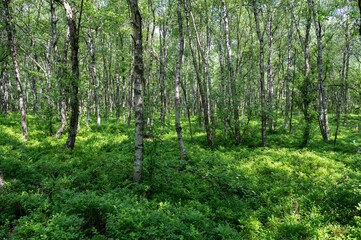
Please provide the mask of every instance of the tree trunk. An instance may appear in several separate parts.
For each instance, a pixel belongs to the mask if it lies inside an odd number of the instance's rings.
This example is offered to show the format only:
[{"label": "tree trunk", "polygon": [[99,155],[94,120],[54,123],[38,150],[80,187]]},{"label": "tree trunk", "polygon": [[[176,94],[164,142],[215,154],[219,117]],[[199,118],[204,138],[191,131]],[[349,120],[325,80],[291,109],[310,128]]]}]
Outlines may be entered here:
[{"label": "tree trunk", "polygon": [[[183,91],[184,100],[186,105],[186,110],[189,127],[190,135],[191,139],[191,143],[194,144],[193,137],[192,126],[190,116],[191,118],[190,114],[191,115],[189,103],[189,99],[187,97],[187,93],[185,84],[181,81],[180,83]],[[188,69],[188,65],[187,63],[187,68],[185,69]]]},{"label": "tree trunk", "polygon": [[179,54],[178,59],[176,65],[175,88],[175,121],[176,129],[178,137],[178,141],[180,149],[181,155],[181,160],[185,160],[187,159],[185,146],[184,145],[182,134],[182,129],[180,119],[180,73],[182,61],[184,50],[184,46],[183,27],[182,23],[181,6],[181,0],[178,0],[177,11],[178,18],[179,32]]},{"label": "tree trunk", "polygon": [[79,42],[79,30],[80,26],[76,27],[76,18],[69,4],[66,0],[59,0],[59,2],[63,4],[66,14],[70,34],[69,38],[71,50],[71,64],[72,74],[70,82],[70,99],[71,113],[69,129],[68,136],[65,146],[67,148],[72,149],[74,148],[77,132],[79,112],[79,101],[78,97],[79,79],[79,62],[78,58]]},{"label": "tree trunk", "polygon": [[[211,138],[212,144],[213,145],[214,145],[215,133],[215,129],[214,108],[214,104],[212,98],[212,85],[209,70],[209,64],[210,54],[211,42],[210,31],[208,21],[208,11],[206,8],[206,13],[205,18],[206,18],[205,22],[206,28],[206,43],[207,41],[206,49],[204,69],[205,74],[207,98],[208,102],[209,116],[212,128]],[[207,5],[207,1],[205,0],[205,4]]]},{"label": "tree trunk", "polygon": [[2,113],[6,115],[9,115],[9,86],[8,82],[9,82],[7,69],[7,65],[2,73],[2,86],[1,84],[2,90],[2,102],[3,100],[2,107]]},{"label": "tree trunk", "polygon": [[[347,95],[349,95],[348,91],[349,91],[348,81],[349,67],[350,52],[351,48],[350,43],[350,35],[349,22],[347,19],[346,24],[346,64],[346,68],[344,76],[345,92],[345,100],[344,98],[345,104],[345,115],[343,123],[345,125],[347,125],[348,115],[348,111],[349,99],[348,101],[349,96]],[[359,2],[361,5],[361,0]]]},{"label": "tree trunk", "polygon": [[[90,83],[93,83],[95,86],[95,99],[96,111],[97,125],[100,126],[101,122],[100,100],[100,87],[99,80],[97,75],[96,66],[96,45],[97,31],[93,29],[88,33],[88,49],[90,57],[89,71],[90,75]],[[89,111],[91,109],[88,109],[88,118],[89,116]],[[88,103],[88,108],[90,104],[91,106],[91,102]],[[89,98],[88,101],[90,100]]]},{"label": "tree trunk", "polygon": [[104,40],[102,40],[102,51],[103,69],[103,77],[104,95],[104,119],[107,119],[110,111],[109,111],[110,95],[108,95],[109,85],[110,85],[109,82],[108,75],[107,62],[104,50],[105,46]]},{"label": "tree trunk", "polygon": [[203,108],[204,119],[204,123],[206,130],[207,137],[207,141],[209,146],[213,146],[212,135],[211,137],[209,126],[208,106],[206,94],[204,91],[203,86],[202,79],[198,65],[197,60],[196,53],[195,53],[193,44],[191,31],[189,21],[189,10],[187,6],[187,4],[185,4],[186,15],[187,23],[188,34],[190,47],[192,55],[194,67],[196,72],[197,82],[200,95]]},{"label": "tree trunk", "polygon": [[[311,91],[312,83],[309,74],[310,71],[309,54],[310,35],[311,23],[312,20],[309,12],[305,27],[305,38],[302,37],[300,30],[298,21],[295,18],[293,1],[291,1],[292,12],[292,16],[298,33],[299,38],[304,54],[304,64],[305,62],[304,71],[304,80],[300,88],[301,92],[302,105],[302,109],[306,125],[305,125],[301,147],[303,147],[308,144],[310,137],[310,131],[312,119],[310,109],[310,105],[312,101]],[[310,11],[310,9],[307,10]]]},{"label": "tree trunk", "polygon": [[259,21],[258,10],[257,4],[255,0],[253,0],[253,8],[256,24],[256,28],[258,37],[260,44],[260,84],[261,90],[260,88],[261,100],[261,109],[262,129],[262,144],[264,147],[267,146],[267,136],[266,123],[267,119],[266,108],[265,91],[264,75],[264,45],[263,34],[261,33]]},{"label": "tree trunk", "polygon": [[133,62],[130,66],[129,73],[129,81],[128,79],[129,84],[128,95],[128,115],[127,119],[128,123],[128,127],[129,129],[130,125],[132,115],[134,99],[134,80],[133,73],[134,75],[133,66],[134,65]]},{"label": "tree trunk", "polygon": [[[57,65],[56,76],[57,81],[60,91],[60,107],[61,125],[55,136],[60,137],[64,130],[66,122],[65,103],[65,93],[64,84],[61,75],[64,74],[64,67],[61,67],[64,62],[65,61],[61,59],[58,47],[57,40],[58,42],[57,25],[58,19],[57,19],[55,11],[54,0],[50,1],[51,12],[52,32],[52,45],[54,49],[55,55],[55,61]],[[35,82],[31,85],[35,86],[33,88],[33,92],[35,91],[36,93]],[[36,97],[35,93],[34,95],[34,99]],[[66,37],[67,39],[68,37],[68,33]],[[64,46],[64,49],[68,47]],[[34,107],[34,112],[35,110],[35,105]]]},{"label": "tree trunk", "polygon": [[290,87],[289,87],[291,75],[291,54],[292,46],[293,28],[293,19],[291,19],[291,21],[288,36],[288,47],[287,66],[287,71],[286,90],[286,98],[285,117],[285,121],[284,128],[286,129],[288,128],[289,120],[290,99]]},{"label": "tree trunk", "polygon": [[268,97],[268,117],[269,129],[270,131],[274,129],[274,125],[273,121],[274,115],[273,117],[274,111],[274,100],[273,102],[274,95],[274,83],[273,62],[273,52],[274,54],[273,45],[273,35],[272,28],[274,17],[275,12],[271,12],[271,16],[268,16],[267,29],[266,31],[268,36],[269,57],[268,60],[267,79]]},{"label": "tree trunk", "polygon": [[146,102],[145,106],[146,120],[147,118],[146,124],[148,131],[147,136],[150,132],[151,114],[154,104],[154,102],[151,103],[151,90],[150,92],[151,85],[151,81],[153,77],[153,70],[152,72],[153,66],[153,62],[154,56],[153,58],[154,46],[154,35],[156,23],[155,20],[156,20],[155,15],[155,10],[153,6],[152,0],[149,0],[149,5],[152,15],[152,25],[153,25],[150,38],[151,46],[150,44],[149,64],[148,71],[149,73],[146,82],[146,90],[145,88],[146,96]]},{"label": "tree trunk", "polygon": [[[166,71],[168,59],[168,49],[171,36],[168,33],[171,26],[171,19],[169,16],[168,19],[162,19],[164,23],[160,25],[159,32],[160,54],[160,60],[159,58],[160,63],[159,67],[161,68],[159,69],[160,75],[160,91],[161,101],[160,118],[162,125],[163,128],[164,124],[167,110],[167,101],[166,80],[166,75],[167,71]],[[164,0],[161,1],[162,7],[165,7],[163,1]],[[168,34],[168,38],[167,40],[167,36]]]},{"label": "tree trunk", "polygon": [[11,0],[5,0],[1,1],[3,2],[5,16],[6,29],[8,37],[8,41],[10,46],[11,53],[14,66],[14,74],[16,81],[19,100],[19,107],[21,118],[21,123],[23,139],[27,141],[27,131],[26,114],[23,95],[22,84],[20,76],[20,72],[17,55],[17,40],[15,27],[13,23],[13,20],[11,14],[12,11],[10,5],[9,7],[10,1]]},{"label": "tree trunk", "polygon": [[110,112],[110,116],[113,116],[114,98],[113,84],[112,67],[112,50],[113,42],[111,41],[109,42],[108,43],[108,48],[110,52],[108,60],[108,66],[109,72],[108,70],[109,88],[109,100]]},{"label": "tree trunk", "polygon": [[308,2],[309,8],[313,8],[310,10],[313,12],[313,16],[314,20],[317,39],[317,48],[318,52],[317,59],[318,84],[319,96],[319,125],[323,139],[326,140],[330,140],[329,127],[328,114],[327,110],[326,97],[325,91],[323,83],[323,79],[322,66],[323,68],[322,52],[323,48],[322,43],[322,34],[321,23],[317,15],[315,3],[314,4],[313,0],[308,0]]},{"label": "tree trunk", "polygon": [[126,93],[127,95],[126,90],[126,76],[125,78],[126,67],[124,65],[124,57],[122,57],[123,66],[122,79],[122,107],[123,119],[123,123],[126,123]]},{"label": "tree trunk", "polygon": [[142,88],[142,84],[144,76],[143,63],[142,36],[142,19],[138,7],[138,0],[127,0],[131,11],[133,32],[134,48],[134,69],[133,73],[134,83],[134,93],[135,115],[135,143],[134,166],[135,164],[133,181],[137,184],[141,183],[142,177],[143,146],[143,131],[144,127],[143,118],[143,107]]},{"label": "tree trunk", "polygon": [[228,60],[229,69],[229,73],[231,86],[231,91],[233,107],[235,130],[235,140],[237,144],[240,144],[241,140],[240,136],[239,115],[239,102],[237,94],[236,84],[234,74],[233,62],[232,57],[232,51],[230,42],[229,31],[229,23],[227,11],[226,4],[225,0],[222,0],[224,16],[225,32],[226,43]]},{"label": "tree trunk", "polygon": [[[118,54],[116,54],[115,66],[116,70],[115,76],[116,86],[115,102],[116,114],[116,121],[119,122],[121,108],[120,85],[120,70],[119,72],[120,66],[118,60]],[[116,41],[116,49],[118,49],[119,48],[118,41]],[[124,37],[121,34],[120,38]]]},{"label": "tree trunk", "polygon": [[336,101],[338,106],[337,107],[337,125],[335,133],[334,144],[335,147],[336,145],[337,137],[339,128],[340,120],[341,110],[342,104],[341,97],[336,97]]},{"label": "tree trunk", "polygon": [[[36,83],[36,76],[33,75],[35,74],[30,74],[30,86],[32,91],[33,97],[33,114],[35,115],[37,113],[38,107],[38,97]],[[32,38],[31,40],[31,45],[34,50],[35,48],[35,42]],[[34,63],[32,66],[32,70],[34,71]]]}]

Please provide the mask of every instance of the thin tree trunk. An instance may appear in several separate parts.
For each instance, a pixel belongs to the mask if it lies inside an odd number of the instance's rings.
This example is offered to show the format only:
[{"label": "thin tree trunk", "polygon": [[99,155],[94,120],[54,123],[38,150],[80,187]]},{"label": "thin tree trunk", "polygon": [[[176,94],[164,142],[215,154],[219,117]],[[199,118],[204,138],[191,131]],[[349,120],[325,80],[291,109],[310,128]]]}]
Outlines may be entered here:
[{"label": "thin tree trunk", "polygon": [[[209,71],[209,62],[210,54],[211,42],[210,31],[208,21],[208,11],[206,8],[206,12],[205,19],[206,17],[205,23],[207,27],[206,28],[206,43],[207,41],[206,49],[204,69],[205,73],[206,84],[208,105],[210,121],[211,122],[212,130],[211,137],[212,145],[214,145],[215,133],[215,125],[213,100],[212,99],[212,85],[210,76]],[[206,0],[205,1],[206,6],[207,4]]]},{"label": "thin tree trunk", "polygon": [[274,125],[273,121],[274,115],[273,117],[274,111],[274,99],[273,101],[274,95],[274,83],[273,62],[273,56],[274,52],[273,47],[273,35],[272,28],[274,17],[275,12],[271,12],[271,16],[268,16],[267,29],[266,34],[267,32],[268,38],[269,56],[268,61],[267,78],[268,98],[268,117],[269,129],[270,131],[274,129]]},{"label": "thin tree trunk", "polygon": [[336,97],[336,101],[338,106],[337,107],[337,125],[335,133],[334,144],[335,147],[336,145],[336,144],[338,133],[340,121],[341,110],[342,104],[341,97]]},{"label": "thin tree trunk", "polygon": [[108,48],[110,52],[108,62],[109,65],[108,66],[109,72],[108,70],[109,88],[109,100],[110,112],[110,116],[113,116],[114,98],[113,84],[112,67],[112,48],[113,44],[111,40],[109,43],[108,41]]},{"label": "thin tree trunk", "polygon": [[227,50],[229,72],[231,87],[231,91],[233,107],[235,130],[235,140],[237,144],[240,144],[241,140],[240,134],[239,117],[239,102],[237,94],[236,84],[234,74],[233,62],[232,57],[232,51],[230,42],[229,31],[229,23],[227,11],[226,4],[225,0],[222,0],[224,16],[225,34]]},{"label": "thin tree trunk", "polygon": [[292,46],[293,28],[293,19],[291,19],[291,21],[288,36],[288,47],[287,66],[287,72],[286,91],[286,98],[285,117],[285,123],[284,128],[286,129],[288,128],[289,118],[290,100],[290,87],[289,87],[291,75],[291,54]]},{"label": "thin tree trunk", "polygon": [[[35,74],[31,74],[30,79],[30,86],[32,90],[33,98],[33,114],[35,115],[37,113],[38,107],[38,97],[36,83],[36,76],[33,75]],[[31,45],[34,50],[35,47],[35,41],[31,40]],[[34,63],[32,66],[33,72],[34,70]]]},{"label": "thin tree trunk", "polygon": [[[115,76],[116,84],[115,104],[116,110],[116,121],[119,122],[121,108],[121,104],[120,87],[120,68],[118,60],[118,54],[116,54],[115,66],[116,70]],[[119,48],[118,41],[116,41],[116,49],[118,49]],[[124,36],[120,35],[120,39],[121,38]]]},{"label": "thin tree trunk", "polygon": [[[27,113],[29,109],[29,93],[28,89],[29,81],[30,77],[29,79],[29,74],[26,74],[24,77],[24,93],[25,97],[24,99],[26,111]],[[28,67],[28,63],[26,55],[25,57],[25,63],[26,67]]]},{"label": "thin tree trunk", "polygon": [[[89,71],[90,75],[90,83],[94,84],[95,86],[95,101],[96,111],[97,125],[100,126],[101,122],[100,100],[100,87],[99,80],[97,75],[96,66],[96,46],[97,30],[92,29],[88,34],[88,49],[90,57]],[[89,116],[89,107],[91,103],[90,101],[88,104],[88,118]],[[89,98],[88,101],[90,100]]]},{"label": "thin tree trunk", "polygon": [[3,96],[2,101],[3,99],[3,104],[2,113],[6,115],[9,115],[9,83],[7,66],[6,66],[3,72],[2,80]]},{"label": "thin tree trunk", "polygon": [[93,96],[93,89],[94,81],[93,83],[92,78],[90,78],[88,84],[88,94],[87,98],[88,96],[87,103],[87,115],[86,122],[88,122],[89,124],[91,117],[92,108],[93,102],[92,103]]},{"label": "thin tree trunk", "polygon": [[13,23],[13,20],[11,14],[12,11],[10,5],[9,7],[10,1],[11,0],[5,0],[1,1],[3,2],[5,16],[6,29],[8,37],[8,41],[10,46],[11,53],[14,66],[14,74],[16,81],[19,100],[19,107],[21,118],[21,123],[23,139],[27,141],[27,131],[26,114],[23,95],[22,84],[20,76],[20,72],[17,55],[17,40],[15,27]]},{"label": "thin tree trunk", "polygon": [[[346,62],[346,66],[344,82],[345,86],[345,100],[344,98],[345,104],[345,115],[343,123],[345,125],[347,125],[348,115],[348,111],[349,99],[348,101],[349,95],[348,77],[349,71],[350,48],[351,50],[350,41],[350,35],[349,22],[347,19],[346,24]],[[361,4],[361,0],[359,1]]]},{"label": "thin tree trunk", "polygon": [[[65,109],[65,100],[64,85],[61,79],[62,70],[63,70],[61,66],[64,61],[62,61],[60,55],[57,42],[58,41],[57,26],[58,19],[57,18],[55,12],[54,0],[51,0],[50,2],[51,10],[50,8],[51,13],[52,31],[52,45],[54,49],[55,55],[55,60],[57,64],[56,77],[60,91],[60,107],[61,125],[55,136],[56,137],[60,137],[62,133],[64,130],[66,122]],[[33,85],[33,92],[35,91],[36,93],[35,82],[31,85]],[[34,99],[36,96],[36,94],[34,94]],[[34,112],[36,111],[34,105]],[[63,47],[66,48],[67,46]]]},{"label": "thin tree trunk", "polygon": [[[292,132],[292,124],[293,116],[294,102],[295,88],[295,84],[296,72],[297,71],[293,70],[293,79],[291,97],[290,110],[289,127],[289,133],[291,136]],[[295,66],[296,65],[297,49],[295,49],[293,61],[293,65]]]},{"label": "thin tree trunk", "polygon": [[176,65],[175,88],[175,121],[176,129],[178,137],[178,141],[180,149],[181,155],[181,160],[185,160],[187,159],[185,146],[184,145],[182,134],[182,129],[180,119],[180,73],[182,61],[184,50],[184,46],[183,27],[182,23],[181,6],[181,0],[178,0],[177,11],[178,18],[179,32],[179,54],[178,59]]},{"label": "thin tree trunk", "polygon": [[[224,128],[225,134],[227,137],[227,132],[226,117],[223,113],[227,112],[225,111],[226,101],[225,82],[223,56],[223,50],[222,43],[219,41],[218,45],[219,49],[219,55],[218,53],[219,59],[220,68],[221,76],[221,86],[220,84],[221,92],[221,101],[219,105],[220,107],[221,116],[220,116],[223,123],[224,123]],[[222,33],[220,30],[220,34],[222,37]]]},{"label": "thin tree trunk", "polygon": [[318,52],[317,59],[318,84],[319,94],[319,125],[323,139],[326,140],[330,140],[328,117],[328,116],[325,91],[323,83],[323,76],[322,69],[323,65],[322,52],[323,48],[322,43],[322,34],[321,23],[316,13],[316,8],[315,4],[313,0],[308,0],[309,9],[310,8],[312,8],[313,16],[314,20],[317,39],[317,48]]},{"label": "thin tree trunk", "polygon": [[266,108],[265,89],[264,76],[264,45],[263,34],[261,33],[259,21],[258,10],[257,4],[255,0],[253,0],[253,7],[256,24],[257,33],[260,44],[260,84],[261,90],[260,88],[261,100],[261,109],[262,129],[262,144],[263,146],[267,146],[267,136],[266,123],[267,119]]},{"label": "thin tree trunk", "polygon": [[65,146],[67,148],[73,149],[74,147],[77,133],[79,113],[79,101],[78,97],[79,81],[79,62],[78,58],[79,42],[79,31],[80,26],[76,27],[76,18],[69,4],[66,0],[59,0],[59,2],[63,4],[66,14],[70,35],[71,57],[71,63],[72,75],[70,83],[70,100],[71,112],[69,129],[68,136]]},{"label": "thin tree trunk", "polygon": [[[170,41],[170,34],[168,35],[169,30],[171,26],[171,19],[169,16],[168,19],[164,20],[163,18],[163,22],[160,26],[159,36],[160,48],[160,60],[159,58],[160,63],[159,67],[161,68],[159,69],[160,75],[160,91],[161,101],[160,118],[162,125],[163,129],[167,110],[167,101],[166,80],[166,76],[167,70],[166,72],[168,57],[168,49]],[[163,0],[161,2],[162,7],[166,8],[165,7]],[[167,40],[167,34],[168,38]]]},{"label": "thin tree trunk", "polygon": [[143,131],[144,127],[143,118],[143,107],[142,88],[142,84],[144,76],[143,63],[142,36],[142,19],[138,7],[138,0],[128,0],[128,3],[131,10],[133,32],[134,48],[134,69],[133,73],[134,83],[134,91],[135,99],[134,97],[135,111],[135,143],[134,166],[134,174],[133,181],[137,184],[141,183],[142,177],[143,148]]},{"label": "thin tree trunk", "polygon": [[130,125],[132,115],[134,99],[134,86],[133,73],[134,75],[133,66],[134,65],[133,62],[130,66],[129,73],[129,81],[128,100],[128,117],[127,119],[128,123],[128,127],[129,129]]},{"label": "thin tree trunk", "polygon": [[11,81],[11,76],[10,71],[7,71],[8,86],[9,98],[9,111],[14,111],[18,109],[16,107],[12,100],[14,99],[14,97],[12,89],[13,89]]},{"label": "thin tree trunk", "polygon": [[145,88],[146,94],[146,106],[145,104],[146,112],[146,118],[147,120],[146,124],[148,131],[148,135],[147,133],[148,136],[150,131],[151,115],[151,110],[154,103],[151,103],[150,98],[151,100],[151,93],[150,88],[151,84],[151,80],[153,77],[153,70],[152,72],[153,66],[153,62],[154,56],[153,58],[154,46],[154,35],[156,23],[155,20],[156,20],[155,15],[155,9],[154,9],[152,0],[149,0],[148,5],[149,6],[152,13],[152,25],[153,25],[150,38],[151,46],[150,45],[149,63],[148,72],[149,72],[146,83],[146,90]]},{"label": "thin tree trunk", "polygon": [[[311,23],[312,20],[309,12],[305,27],[305,37],[303,40],[300,30],[298,22],[295,18],[293,1],[291,1],[292,13],[293,20],[295,21],[295,25],[298,33],[300,42],[304,53],[304,60],[305,64],[304,69],[304,80],[301,87],[302,109],[306,125],[304,129],[303,138],[301,145],[303,147],[308,144],[310,137],[310,131],[312,119],[310,109],[310,105],[312,101],[311,94],[311,85],[312,83],[309,74],[310,71],[309,54],[310,35]],[[307,10],[310,11],[310,9]]]},{"label": "thin tree trunk", "polygon": [[109,102],[110,96],[108,95],[109,85],[110,85],[109,82],[108,75],[107,62],[104,50],[105,46],[104,40],[102,40],[102,51],[103,69],[103,77],[104,95],[104,119],[106,119],[108,118],[109,108]]},{"label": "thin tree trunk", "polygon": [[[181,85],[183,91],[184,99],[186,106],[186,110],[189,127],[190,135],[191,139],[191,143],[194,144],[193,137],[192,127],[191,120],[191,114],[189,105],[189,101],[187,97],[186,86],[185,87],[182,81],[181,82],[180,81]],[[188,70],[188,66],[187,64],[187,68]]]},{"label": "thin tree trunk", "polygon": [[125,75],[126,69],[124,62],[124,57],[122,57],[123,68],[122,77],[122,107],[123,119],[123,123],[126,123],[126,79]]},{"label": "thin tree trunk", "polygon": [[187,23],[188,34],[190,47],[192,55],[194,67],[195,68],[198,86],[199,91],[203,107],[204,119],[204,123],[206,130],[208,144],[209,146],[213,146],[212,137],[210,133],[208,112],[207,101],[206,95],[203,89],[202,82],[202,80],[197,61],[196,55],[193,44],[191,31],[189,21],[189,11],[187,6],[186,5],[188,4],[185,4],[186,15]]}]

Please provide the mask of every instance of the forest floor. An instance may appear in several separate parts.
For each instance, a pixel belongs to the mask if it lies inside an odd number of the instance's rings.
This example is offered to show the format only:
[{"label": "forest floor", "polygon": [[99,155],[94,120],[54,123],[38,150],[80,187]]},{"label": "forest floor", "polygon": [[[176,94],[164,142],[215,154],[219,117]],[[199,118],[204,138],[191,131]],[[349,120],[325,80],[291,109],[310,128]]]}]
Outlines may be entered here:
[{"label": "forest floor", "polygon": [[[132,184],[134,140],[134,127],[127,128],[126,124],[118,123],[113,119],[103,121],[99,128],[94,121],[88,125],[82,121],[73,152],[64,148],[67,132],[59,140],[48,135],[47,123],[39,117],[28,116],[29,141],[22,142],[20,118],[16,113],[7,117],[0,115],[0,166],[6,182],[7,190],[0,192],[0,238],[19,239],[361,239],[361,155],[356,153],[357,147],[361,147],[360,133],[355,133],[355,123],[361,123],[361,116],[350,115],[348,126],[341,126],[336,147],[332,146],[334,141],[326,142],[321,139],[316,120],[312,128],[312,138],[307,148],[298,148],[302,140],[302,122],[294,122],[295,129],[292,135],[282,128],[280,120],[274,132],[268,134],[268,147],[262,148],[259,122],[250,122],[241,146],[237,146],[220,131],[216,132],[215,148],[206,147],[205,131],[197,127],[197,120],[193,119],[194,145],[191,144],[187,122],[183,122],[183,134],[189,160],[185,163],[181,161],[177,139],[173,124],[165,126],[164,131],[156,130],[153,138],[145,139],[145,151],[143,183],[137,186]],[[335,122],[331,122],[331,134],[335,132]]]}]

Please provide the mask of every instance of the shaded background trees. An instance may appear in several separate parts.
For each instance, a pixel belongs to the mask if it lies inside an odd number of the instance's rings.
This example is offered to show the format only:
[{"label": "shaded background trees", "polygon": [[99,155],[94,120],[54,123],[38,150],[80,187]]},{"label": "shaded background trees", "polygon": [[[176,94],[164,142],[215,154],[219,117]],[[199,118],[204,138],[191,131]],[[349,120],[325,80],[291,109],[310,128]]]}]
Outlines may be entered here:
[{"label": "shaded background trees", "polygon": [[[117,118],[132,124],[133,115],[140,111],[139,98],[144,99],[143,116],[135,117],[137,124],[144,128],[144,137],[154,137],[154,132],[165,131],[170,128],[175,132],[174,118],[179,132],[181,121],[188,121],[181,126],[188,131],[178,135],[193,139],[192,125],[199,125],[205,134],[204,140],[211,147],[223,140],[242,145],[242,139],[253,134],[248,132],[250,119],[255,120],[259,126],[262,145],[268,146],[267,135],[288,130],[291,134],[293,117],[300,115],[304,120],[296,127],[303,130],[303,139],[299,145],[306,146],[315,131],[312,123],[318,123],[321,136],[326,142],[332,137],[336,138],[342,121],[347,125],[347,114],[359,111],[359,74],[360,70],[359,39],[356,35],[359,25],[357,18],[359,11],[356,1],[330,1],[326,2],[311,0],[296,1],[290,0],[279,1],[265,0],[239,1],[191,1],[159,0],[139,1],[143,45],[142,50],[137,49],[135,42],[134,21],[130,6],[124,1],[101,1],[93,0],[85,3],[82,10],[82,1],[68,3],[64,1],[36,2],[11,2],[10,6],[16,11],[6,11],[1,21],[11,23],[10,16],[14,23],[1,31],[0,86],[1,112],[18,111],[22,112],[23,132],[25,128],[25,113],[39,115],[44,121],[48,134],[53,135],[53,128],[59,127],[55,135],[59,137],[66,128],[69,132],[67,147],[73,148],[78,127],[96,119],[98,126],[102,125],[101,119]],[[141,81],[136,80],[138,63],[132,58],[141,53],[143,57],[142,66],[144,73]],[[17,37],[18,45],[17,58],[18,66],[14,65],[14,37]],[[338,121],[337,129],[330,129],[329,121]],[[3,1],[2,10],[9,9],[9,1]],[[176,109],[176,119],[172,116]],[[185,158],[184,147],[181,154]],[[12,74],[14,68],[17,74]]]}]

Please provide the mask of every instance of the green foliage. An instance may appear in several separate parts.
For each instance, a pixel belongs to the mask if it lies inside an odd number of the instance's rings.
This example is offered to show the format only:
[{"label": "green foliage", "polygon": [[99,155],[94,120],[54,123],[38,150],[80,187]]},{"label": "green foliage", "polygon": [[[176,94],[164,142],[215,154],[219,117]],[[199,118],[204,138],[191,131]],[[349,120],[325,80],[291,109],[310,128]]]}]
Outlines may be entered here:
[{"label": "green foliage", "polygon": [[[186,164],[180,160],[176,133],[172,124],[168,122],[162,129],[156,126],[145,141],[144,180],[139,186],[132,185],[134,135],[133,129],[112,119],[102,122],[101,126],[91,123],[82,125],[74,151],[65,150],[63,146],[66,136],[57,139],[44,135],[42,125],[38,124],[39,117],[29,116],[29,140],[23,143],[16,113],[8,117],[0,116],[0,168],[4,174],[7,190],[0,193],[0,238],[17,239],[345,239],[360,239],[361,233],[360,207],[361,202],[360,171],[361,156],[356,154],[356,146],[352,143],[359,138],[353,127],[360,117],[349,114],[349,125],[340,129],[338,145],[334,147],[316,134],[311,138],[307,149],[298,149],[302,136],[302,115],[295,116],[293,136],[283,129],[276,129],[274,133],[269,135],[269,148],[261,148],[259,127],[254,121],[250,121],[242,146],[234,146],[226,136],[219,137],[213,149],[207,147],[203,130],[194,128],[195,146],[190,143],[189,130],[184,126],[183,133],[189,159]],[[311,124],[311,131],[318,131],[317,126]],[[217,137],[224,132],[216,131]],[[192,118],[195,127],[197,120]],[[335,126],[331,125],[331,133]]]}]

